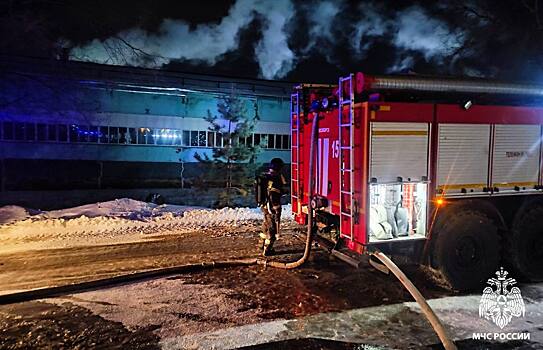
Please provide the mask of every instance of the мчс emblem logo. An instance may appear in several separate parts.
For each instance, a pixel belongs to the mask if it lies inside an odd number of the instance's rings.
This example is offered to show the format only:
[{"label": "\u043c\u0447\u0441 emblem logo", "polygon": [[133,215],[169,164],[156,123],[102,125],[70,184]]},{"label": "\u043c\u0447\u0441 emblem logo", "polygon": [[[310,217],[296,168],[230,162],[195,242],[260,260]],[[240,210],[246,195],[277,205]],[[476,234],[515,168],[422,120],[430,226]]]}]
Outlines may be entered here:
[{"label": "\u043c\u0447\u0441 emblem logo", "polygon": [[502,268],[496,272],[497,278],[491,278],[486,282],[491,286],[485,288],[480,301],[479,312],[479,316],[484,318],[493,322],[502,329],[512,320],[512,317],[520,317],[525,315],[525,305],[519,287],[510,287],[517,283],[515,279],[507,277],[509,273]]}]

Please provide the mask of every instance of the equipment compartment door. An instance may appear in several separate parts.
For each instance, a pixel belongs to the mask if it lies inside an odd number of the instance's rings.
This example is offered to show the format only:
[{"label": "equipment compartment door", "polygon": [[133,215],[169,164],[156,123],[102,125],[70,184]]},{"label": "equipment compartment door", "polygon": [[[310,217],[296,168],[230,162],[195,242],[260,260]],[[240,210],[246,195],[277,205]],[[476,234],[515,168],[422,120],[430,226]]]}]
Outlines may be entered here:
[{"label": "equipment compartment door", "polygon": [[399,177],[404,181],[420,181],[428,178],[428,146],[429,124],[423,123],[373,122],[371,125],[371,155],[370,176],[376,183],[388,183],[397,182]]},{"label": "equipment compartment door", "polygon": [[492,187],[498,188],[500,192],[505,191],[527,191],[534,190],[534,186],[538,183],[539,174],[541,125],[495,125],[493,149],[492,174]]}]

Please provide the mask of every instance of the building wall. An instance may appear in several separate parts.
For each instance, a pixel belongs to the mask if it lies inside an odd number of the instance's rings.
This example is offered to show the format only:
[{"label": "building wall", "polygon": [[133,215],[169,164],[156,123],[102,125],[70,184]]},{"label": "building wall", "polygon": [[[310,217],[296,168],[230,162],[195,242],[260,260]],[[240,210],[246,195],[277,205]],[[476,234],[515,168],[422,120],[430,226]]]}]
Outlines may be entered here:
[{"label": "building wall", "polygon": [[[1,98],[23,102],[0,109],[0,160],[1,190],[10,190],[145,187],[175,187],[181,184],[181,167],[184,167],[184,178],[190,186],[191,177],[197,178],[204,170],[194,157],[195,153],[211,156],[213,148],[222,146],[218,135],[208,130],[210,124],[203,119],[209,114],[217,115],[217,98],[230,89],[222,77],[220,84],[207,79],[196,88],[191,88],[184,79],[184,89],[170,89],[163,86],[154,88],[151,81],[137,84],[114,84],[87,80],[64,82],[51,75],[47,84],[37,84],[33,79],[14,88],[7,88],[8,84],[2,84]],[[289,94],[278,93],[276,88],[261,93],[253,86],[247,85],[240,95],[244,100],[248,116],[259,116],[253,136],[243,141],[264,146],[256,162],[263,163],[280,156],[286,163],[290,162]],[[22,90],[25,98],[20,100]]]}]

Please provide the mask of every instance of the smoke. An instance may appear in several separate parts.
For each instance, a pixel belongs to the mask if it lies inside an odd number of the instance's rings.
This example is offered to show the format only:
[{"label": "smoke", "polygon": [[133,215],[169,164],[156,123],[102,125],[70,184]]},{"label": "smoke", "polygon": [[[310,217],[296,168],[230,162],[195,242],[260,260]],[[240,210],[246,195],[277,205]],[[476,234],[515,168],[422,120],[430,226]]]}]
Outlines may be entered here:
[{"label": "smoke", "polygon": [[200,24],[192,31],[188,23],[179,20],[165,19],[162,23],[157,33],[149,33],[137,28],[124,31],[115,36],[102,41],[96,39],[86,45],[75,47],[71,52],[71,57],[76,60],[90,61],[100,63],[155,67],[168,63],[172,60],[195,60],[211,65],[220,60],[222,55],[235,50],[239,47],[240,32],[247,27],[258,15],[263,21],[262,39],[256,45],[254,55],[259,64],[262,76],[269,79],[282,77],[292,69],[294,55],[287,44],[287,34],[284,30],[285,25],[290,19],[294,11],[290,0],[276,0],[272,2],[264,0],[238,0],[232,7],[227,15],[217,25]]},{"label": "smoke", "polygon": [[[237,0],[223,19],[218,24],[201,24],[192,29],[187,22],[165,18],[157,32],[150,33],[138,28],[123,31],[112,37],[102,41],[96,39],[85,45],[71,49],[71,57],[76,60],[90,61],[102,63],[152,67],[159,67],[174,60],[189,60],[212,66],[223,59],[224,55],[240,49],[240,33],[248,28],[253,21],[260,23],[261,34],[254,44],[253,56],[260,69],[260,76],[267,79],[280,79],[296,68],[297,64],[312,55],[320,55],[333,65],[338,65],[338,55],[347,56],[354,63],[367,58],[376,43],[385,40],[395,48],[387,62],[393,62],[387,71],[398,71],[412,68],[420,59],[439,64],[463,43],[462,32],[453,28],[443,21],[430,15],[425,9],[415,5],[398,11],[373,2],[365,2],[353,8],[346,0],[305,1],[294,5],[292,0]],[[305,38],[302,42],[294,40],[301,37]]]},{"label": "smoke", "polygon": [[353,39],[351,42],[352,49],[359,54],[359,57],[364,57],[369,49],[375,41],[386,33],[391,31],[393,27],[393,21],[385,18],[380,14],[384,12],[384,9],[372,4],[361,4],[359,7],[359,11],[363,17],[354,25],[353,32]]},{"label": "smoke", "polygon": [[415,6],[399,13],[397,19],[397,33],[394,40],[396,46],[403,49],[421,52],[427,60],[434,58],[440,58],[449,54],[462,43],[461,33],[456,31],[452,31],[445,23],[439,20],[429,17],[424,10]]},{"label": "smoke", "polygon": [[391,41],[395,48],[393,55],[395,63],[386,72],[394,72],[407,70],[413,67],[416,62],[415,57],[422,55],[426,61],[435,61],[439,64],[456,49],[463,44],[463,33],[459,30],[451,29],[448,24],[441,20],[432,17],[422,8],[415,5],[387,16],[385,10],[374,5],[366,4],[361,8],[365,16],[355,25],[352,48],[363,58],[378,39],[384,36],[389,36]]},{"label": "smoke", "polygon": [[287,41],[288,37],[284,30],[285,27],[291,18],[294,11],[292,4],[288,0],[278,1],[269,1],[263,0],[263,3],[259,3],[259,10],[262,10],[261,14],[265,13],[264,18],[264,26],[262,34],[262,38],[255,48],[255,55],[260,67],[262,76],[267,79],[282,78],[293,69],[294,54],[289,47]]}]

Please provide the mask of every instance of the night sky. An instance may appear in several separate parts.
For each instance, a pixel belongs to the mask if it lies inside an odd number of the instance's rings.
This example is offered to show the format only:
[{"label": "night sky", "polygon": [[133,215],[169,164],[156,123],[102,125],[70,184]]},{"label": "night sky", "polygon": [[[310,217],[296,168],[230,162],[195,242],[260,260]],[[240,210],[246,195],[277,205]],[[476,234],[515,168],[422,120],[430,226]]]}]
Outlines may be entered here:
[{"label": "night sky", "polygon": [[540,81],[543,77],[543,19],[543,12],[538,0],[468,1],[365,1],[359,2],[340,0],[310,1],[278,0],[187,1],[165,0],[141,1],[133,0],[97,1],[14,0],[2,2],[1,34],[3,39],[0,49],[2,53],[31,56],[59,57],[66,56],[75,60],[257,78],[312,82],[335,82],[339,76],[356,70],[377,74],[394,73],[483,76],[502,79]]}]

